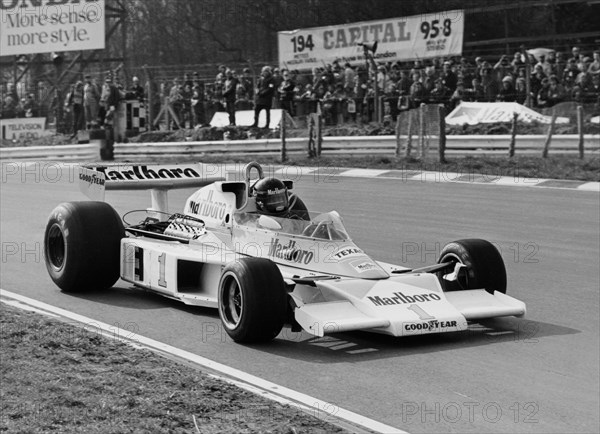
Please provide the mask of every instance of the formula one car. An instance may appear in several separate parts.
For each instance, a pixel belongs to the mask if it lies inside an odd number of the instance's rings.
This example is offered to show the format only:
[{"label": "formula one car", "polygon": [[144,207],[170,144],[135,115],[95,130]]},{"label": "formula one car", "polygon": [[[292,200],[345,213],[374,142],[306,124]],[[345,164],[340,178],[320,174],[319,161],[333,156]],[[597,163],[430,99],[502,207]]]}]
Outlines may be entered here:
[{"label": "formula one car", "polygon": [[[505,294],[507,283],[505,267],[500,254],[490,242],[477,239],[465,239],[446,244],[436,264],[416,269],[384,263],[373,259],[352,241],[337,211],[318,213],[309,211],[303,201],[293,192],[293,181],[265,177],[259,163],[248,163],[239,179],[226,180],[209,175],[205,165],[131,166],[79,167],[80,189],[94,201],[62,203],[52,211],[45,231],[44,245],[47,270],[55,283],[66,293],[110,288],[120,278],[133,285],[191,305],[215,307],[228,334],[237,342],[269,341],[275,338],[287,322],[295,330],[302,329],[315,336],[353,330],[366,330],[396,336],[406,336],[467,330],[467,321],[504,316],[524,316],[526,304]],[[151,189],[152,205],[133,223],[126,223],[135,212],[125,214],[123,220],[104,199],[105,190],[113,189]],[[200,186],[187,200],[181,213],[168,214],[167,191],[173,188],[186,188]]]}]

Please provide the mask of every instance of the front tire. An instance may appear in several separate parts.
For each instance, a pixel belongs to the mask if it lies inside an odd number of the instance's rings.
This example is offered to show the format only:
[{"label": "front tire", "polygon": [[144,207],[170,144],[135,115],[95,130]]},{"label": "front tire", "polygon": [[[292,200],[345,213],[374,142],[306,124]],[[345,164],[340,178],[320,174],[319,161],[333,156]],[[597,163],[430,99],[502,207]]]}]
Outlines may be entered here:
[{"label": "front tire", "polygon": [[244,343],[269,341],[275,338],[283,327],[287,310],[287,297],[282,276],[276,264],[268,259],[260,258],[243,258],[226,266],[221,277],[219,287],[219,315],[227,333],[236,342]]},{"label": "front tire", "polygon": [[[503,259],[495,246],[486,240],[478,239],[464,239],[449,243],[441,251],[438,263],[451,262],[464,264],[467,268],[460,271],[455,281],[448,281],[442,277],[447,271],[437,274],[444,291],[449,291],[475,289],[483,289],[492,294],[496,291],[506,294],[507,282],[506,270]],[[454,269],[453,265],[450,272]]]},{"label": "front tire", "polygon": [[46,268],[54,283],[65,292],[83,292],[110,288],[118,280],[120,272],[120,241],[125,235],[124,227],[119,216],[109,203],[86,201],[62,203],[52,211],[45,230],[44,241],[44,248]]}]

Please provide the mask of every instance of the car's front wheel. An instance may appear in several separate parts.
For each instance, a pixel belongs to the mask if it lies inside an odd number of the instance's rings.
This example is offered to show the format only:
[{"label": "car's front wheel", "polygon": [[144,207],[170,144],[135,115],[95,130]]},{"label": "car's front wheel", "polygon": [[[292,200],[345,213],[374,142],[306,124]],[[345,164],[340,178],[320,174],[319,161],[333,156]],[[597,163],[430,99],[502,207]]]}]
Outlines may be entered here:
[{"label": "car's front wheel", "polygon": [[[497,291],[506,294],[507,282],[506,269],[500,253],[493,244],[485,240],[479,239],[464,239],[449,243],[441,251],[438,263],[451,263],[448,269],[437,274],[444,291],[449,291],[475,289],[485,289],[490,293]],[[457,263],[464,265],[464,267],[456,267]]]},{"label": "car's front wheel", "polygon": [[219,286],[219,315],[226,332],[235,342],[263,342],[271,340],[277,336],[283,327],[287,310],[287,296],[282,276],[276,264],[268,259],[260,258],[243,258],[227,265],[222,274]]},{"label": "car's front wheel", "polygon": [[120,218],[114,209],[105,202],[83,201],[85,202],[68,202],[58,205],[51,213],[44,233],[44,248],[46,268],[54,283],[66,292],[81,292],[112,287],[119,277],[120,261],[120,241],[125,235],[124,228]]}]

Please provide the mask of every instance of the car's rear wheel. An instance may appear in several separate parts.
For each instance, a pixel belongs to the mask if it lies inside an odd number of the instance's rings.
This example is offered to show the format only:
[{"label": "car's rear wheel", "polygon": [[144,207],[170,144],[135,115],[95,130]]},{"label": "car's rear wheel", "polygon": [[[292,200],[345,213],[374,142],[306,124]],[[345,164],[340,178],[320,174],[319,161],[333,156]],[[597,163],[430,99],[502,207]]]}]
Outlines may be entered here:
[{"label": "car's rear wheel", "polygon": [[114,209],[106,202],[69,202],[60,204],[52,211],[47,224],[44,237],[44,248],[46,268],[54,283],[66,292],[81,292],[109,288],[118,280],[120,264],[120,241],[125,235],[123,224]]},{"label": "car's rear wheel", "polygon": [[[449,291],[475,289],[485,289],[490,293],[497,291],[506,294],[507,282],[506,269],[500,253],[493,244],[485,240],[479,239],[464,239],[449,243],[441,251],[438,263],[451,263],[447,270],[437,273],[444,291]],[[462,264],[466,267],[460,267],[453,280],[449,280],[443,277],[450,275],[455,269],[456,262]]]},{"label": "car's rear wheel", "polygon": [[227,333],[235,342],[263,342],[271,340],[277,336],[283,327],[287,310],[287,297],[282,276],[276,264],[268,259],[260,258],[243,258],[227,265],[222,274],[219,286],[219,315]]}]

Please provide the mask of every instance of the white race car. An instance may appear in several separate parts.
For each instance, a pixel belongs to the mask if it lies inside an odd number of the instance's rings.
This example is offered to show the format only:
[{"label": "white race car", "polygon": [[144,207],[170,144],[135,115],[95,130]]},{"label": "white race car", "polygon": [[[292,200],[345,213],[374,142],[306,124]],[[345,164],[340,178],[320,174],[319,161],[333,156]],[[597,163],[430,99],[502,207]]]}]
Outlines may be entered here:
[{"label": "white race car", "polygon": [[[81,190],[94,201],[62,203],[52,211],[45,232],[44,243],[46,266],[53,281],[66,293],[110,288],[120,278],[138,287],[193,305],[215,307],[228,334],[237,342],[267,341],[277,337],[285,323],[316,336],[352,330],[365,330],[397,336],[406,336],[467,330],[467,321],[503,316],[524,316],[526,304],[505,294],[507,284],[505,267],[500,254],[491,243],[478,239],[459,240],[444,246],[437,264],[417,269],[384,263],[373,259],[351,241],[338,212],[315,213],[308,211],[303,201],[292,192],[292,181],[265,177],[259,163],[245,165],[242,179],[230,180],[208,176],[205,165],[185,165],[80,167],[79,176]],[[104,199],[105,189],[151,189],[152,204],[134,224],[126,223],[136,212],[127,213],[122,219]],[[173,188],[186,188],[202,186],[188,198],[181,213],[167,214],[167,191]]]}]

